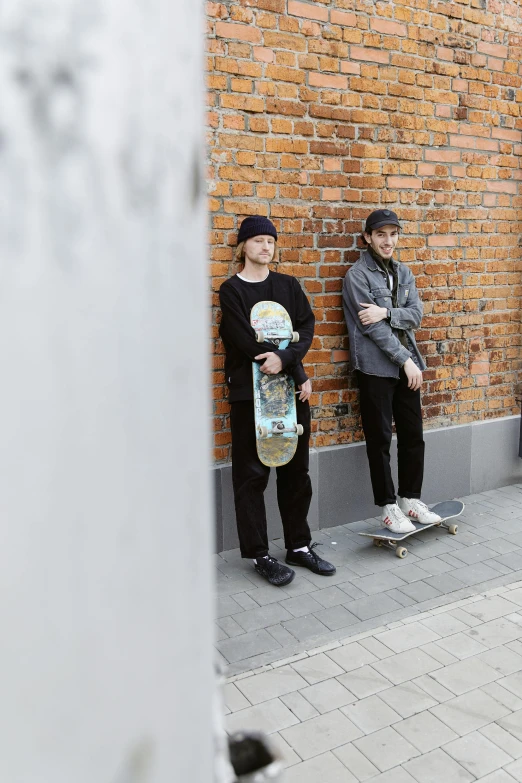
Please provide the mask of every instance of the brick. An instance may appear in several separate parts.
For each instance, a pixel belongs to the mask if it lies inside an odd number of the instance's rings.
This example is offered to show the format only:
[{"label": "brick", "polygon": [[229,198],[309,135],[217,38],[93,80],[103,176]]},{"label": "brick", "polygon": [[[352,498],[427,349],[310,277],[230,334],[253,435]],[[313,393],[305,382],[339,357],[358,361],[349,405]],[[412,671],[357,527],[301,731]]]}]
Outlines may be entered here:
[{"label": "brick", "polygon": [[522,131],[512,130],[501,128],[494,128],[492,131],[492,137],[494,138],[513,141],[519,142],[522,141]]},{"label": "brick", "polygon": [[487,184],[487,190],[498,193],[510,193],[516,195],[518,191],[518,187],[516,182],[507,180],[502,180],[498,181],[489,181]]},{"label": "brick", "polygon": [[379,18],[375,18],[371,20],[371,29],[382,34],[398,36],[406,36],[408,32],[406,25],[391,21]]},{"label": "brick", "polygon": [[266,102],[266,111],[270,113],[280,114],[303,117],[306,113],[306,108],[302,103],[294,101],[272,99],[268,98]]},{"label": "brick", "polygon": [[468,137],[451,134],[449,137],[451,146],[493,151],[498,151],[498,141],[475,137],[468,136]]},{"label": "brick", "polygon": [[305,80],[305,74],[299,69],[280,66],[269,64],[266,68],[266,76],[272,80],[277,81],[286,81],[298,83],[303,83]]},{"label": "brick", "polygon": [[383,95],[386,93],[386,85],[376,80],[354,77],[350,79],[350,88],[353,90],[365,93],[373,93]]},{"label": "brick", "polygon": [[265,46],[272,47],[278,49],[285,49],[294,52],[302,52],[306,51],[307,47],[306,41],[296,35],[290,35],[279,32],[265,31],[264,36],[264,42]]},{"label": "brick", "polygon": [[388,52],[378,49],[374,49],[355,46],[350,46],[350,58],[357,60],[363,60],[371,62],[376,62],[384,64],[388,64],[389,62],[390,56]]},{"label": "brick", "polygon": [[331,200],[332,201],[339,201],[341,198],[342,192],[340,188],[323,188],[322,192],[322,196],[323,200],[327,201]]},{"label": "brick", "polygon": [[341,63],[341,71],[344,73],[354,74],[356,75],[360,74],[361,68],[360,64],[343,61]]},{"label": "brick", "polygon": [[417,172],[419,176],[431,175],[435,174],[436,166],[433,164],[426,164],[428,163],[422,164],[422,163],[417,166]]},{"label": "brick", "polygon": [[346,26],[355,27],[357,24],[357,16],[353,13],[337,10],[332,9],[330,13],[330,21],[332,24]]},{"label": "brick", "polygon": [[449,48],[439,46],[437,49],[437,57],[442,60],[453,61],[454,57],[454,51]]},{"label": "brick", "polygon": [[488,67],[490,70],[499,71],[503,71],[504,69],[504,62],[501,60],[496,58],[490,57],[488,59]]},{"label": "brick", "polygon": [[459,151],[453,150],[428,149],[425,153],[425,159],[428,161],[453,162],[460,162],[461,158],[461,154]]},{"label": "brick", "polygon": [[254,47],[253,52],[255,59],[260,61],[269,63],[274,62],[275,58],[274,50],[266,47]]},{"label": "brick", "polygon": [[261,31],[252,25],[237,24],[226,22],[216,22],[216,35],[220,37],[227,38],[254,43],[260,43],[262,36]]},{"label": "brick", "polygon": [[498,44],[493,44],[488,42],[482,41],[477,42],[477,51],[485,54],[494,56],[494,57],[506,59],[508,56],[508,50],[507,46],[502,45]]},{"label": "brick", "polygon": [[420,189],[422,186],[422,181],[415,177],[408,177],[392,176],[388,178],[388,185],[390,188],[405,189]]},{"label": "brick", "polygon": [[275,139],[269,138],[266,142],[266,148],[267,152],[287,152],[297,154],[305,154],[308,150],[308,142],[304,140],[294,139]]},{"label": "brick", "polygon": [[457,245],[457,238],[453,235],[449,235],[443,236],[439,235],[436,235],[428,237],[428,246],[433,247],[451,247]]},{"label": "brick", "polygon": [[260,98],[248,97],[241,95],[234,95],[222,94],[220,97],[221,104],[223,108],[229,108],[242,110],[250,112],[263,112],[265,107],[264,100]]},{"label": "brick", "polygon": [[347,77],[338,75],[311,72],[309,75],[309,84],[312,86],[346,90],[348,87],[348,81]]},{"label": "brick", "polygon": [[222,3],[214,2],[207,2],[206,7],[206,13],[211,17],[226,18],[228,12],[226,8]]},{"label": "brick", "polygon": [[298,0],[288,0],[288,14],[319,21],[328,21],[328,9],[312,4],[301,2]]}]

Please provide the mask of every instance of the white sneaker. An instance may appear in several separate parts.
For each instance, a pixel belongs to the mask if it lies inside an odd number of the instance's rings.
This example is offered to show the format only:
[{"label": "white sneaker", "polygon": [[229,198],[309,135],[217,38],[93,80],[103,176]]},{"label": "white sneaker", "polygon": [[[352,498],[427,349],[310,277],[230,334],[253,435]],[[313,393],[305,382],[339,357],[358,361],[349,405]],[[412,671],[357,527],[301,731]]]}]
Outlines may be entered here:
[{"label": "white sneaker", "polygon": [[389,528],[391,532],[400,533],[406,533],[414,531],[415,527],[402,512],[397,504],[388,504],[383,507],[382,516],[382,521],[385,526]]},{"label": "white sneaker", "polygon": [[441,521],[441,517],[430,511],[426,504],[417,499],[399,498],[398,503],[401,510],[404,515],[413,519],[420,524],[434,524]]}]

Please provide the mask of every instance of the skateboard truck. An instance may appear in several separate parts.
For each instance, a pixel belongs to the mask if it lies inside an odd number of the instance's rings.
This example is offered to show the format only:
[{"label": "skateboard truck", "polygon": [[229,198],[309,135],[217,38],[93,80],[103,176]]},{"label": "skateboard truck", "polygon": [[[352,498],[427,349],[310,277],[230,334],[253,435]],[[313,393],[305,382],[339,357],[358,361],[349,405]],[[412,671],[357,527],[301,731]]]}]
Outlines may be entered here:
[{"label": "skateboard truck", "polygon": [[300,437],[304,431],[303,425],[297,424],[291,427],[285,427],[284,421],[278,420],[271,422],[271,429],[265,426],[261,425],[258,428],[258,432],[261,438],[266,438],[272,435],[281,435],[288,432],[295,433]]},{"label": "skateboard truck", "polygon": [[274,344],[279,345],[279,342],[284,339],[288,339],[292,343],[298,342],[300,338],[299,332],[294,331],[290,331],[285,335],[281,335],[280,331],[272,334],[270,331],[264,330],[256,331],[256,339],[258,343],[262,343],[266,341],[274,342]]}]

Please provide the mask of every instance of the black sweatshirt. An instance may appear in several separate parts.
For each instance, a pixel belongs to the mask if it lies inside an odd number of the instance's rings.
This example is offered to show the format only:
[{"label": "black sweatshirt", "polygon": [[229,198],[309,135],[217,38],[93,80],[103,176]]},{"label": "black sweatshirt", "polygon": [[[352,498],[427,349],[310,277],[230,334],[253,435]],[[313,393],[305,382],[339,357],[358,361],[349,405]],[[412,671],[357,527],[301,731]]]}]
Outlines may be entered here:
[{"label": "black sweatshirt", "polygon": [[301,362],[310,347],[313,338],[315,319],[309,303],[299,283],[294,277],[270,271],[268,277],[262,282],[246,282],[236,275],[226,281],[221,285],[219,293],[222,316],[220,332],[226,351],[225,370],[230,402],[253,399],[252,363],[256,355],[274,351],[275,345],[269,342],[257,343],[255,332],[250,323],[250,313],[253,306],[260,301],[273,301],[282,305],[288,311],[294,331],[299,332],[300,338],[297,343],[290,343],[287,348],[275,351],[282,361],[283,368],[291,375],[298,386],[302,384],[308,379]]}]

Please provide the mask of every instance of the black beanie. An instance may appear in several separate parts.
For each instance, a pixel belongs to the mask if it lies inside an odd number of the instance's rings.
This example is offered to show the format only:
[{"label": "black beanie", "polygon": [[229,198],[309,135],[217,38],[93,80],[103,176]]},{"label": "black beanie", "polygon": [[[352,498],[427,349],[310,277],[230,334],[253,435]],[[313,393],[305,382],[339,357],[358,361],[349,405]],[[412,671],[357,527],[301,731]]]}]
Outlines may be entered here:
[{"label": "black beanie", "polygon": [[237,240],[238,244],[245,241],[250,238],[261,235],[267,235],[272,236],[277,242],[277,232],[275,226],[268,218],[261,216],[249,216],[244,219],[240,227]]}]

